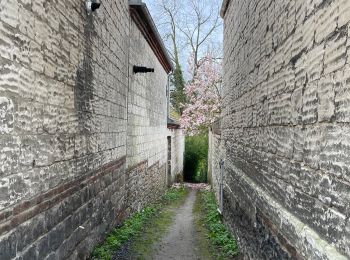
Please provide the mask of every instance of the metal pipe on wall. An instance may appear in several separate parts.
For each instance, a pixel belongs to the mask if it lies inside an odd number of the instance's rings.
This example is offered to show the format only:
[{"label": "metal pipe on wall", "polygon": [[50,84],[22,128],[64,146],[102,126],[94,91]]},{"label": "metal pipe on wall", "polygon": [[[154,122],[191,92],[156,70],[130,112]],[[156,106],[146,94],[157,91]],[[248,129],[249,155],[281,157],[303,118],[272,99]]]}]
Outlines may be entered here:
[{"label": "metal pipe on wall", "polygon": [[224,161],[222,158],[219,163],[220,167],[220,185],[219,189],[220,193],[219,204],[219,208],[218,210],[221,215],[223,214],[223,191],[224,179],[223,181],[224,173]]}]

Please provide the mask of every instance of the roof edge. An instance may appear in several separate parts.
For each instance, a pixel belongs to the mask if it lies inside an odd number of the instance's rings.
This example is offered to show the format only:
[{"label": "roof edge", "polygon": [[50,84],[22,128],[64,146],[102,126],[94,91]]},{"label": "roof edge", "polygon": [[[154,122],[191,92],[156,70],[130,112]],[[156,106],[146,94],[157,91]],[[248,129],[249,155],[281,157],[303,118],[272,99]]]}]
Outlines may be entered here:
[{"label": "roof edge", "polygon": [[180,129],[181,127],[181,125],[177,122],[171,118],[169,117],[167,117],[167,127],[170,129]]},{"label": "roof edge", "polygon": [[220,14],[222,18],[224,18],[228,7],[231,0],[223,0],[223,2],[221,8]]},{"label": "roof edge", "polygon": [[129,0],[129,5],[131,13],[131,17],[139,28],[162,65],[163,65],[164,69],[169,73],[174,70],[173,64],[171,60],[167,50],[161,37],[151,15],[148,9],[146,4],[140,0]]}]

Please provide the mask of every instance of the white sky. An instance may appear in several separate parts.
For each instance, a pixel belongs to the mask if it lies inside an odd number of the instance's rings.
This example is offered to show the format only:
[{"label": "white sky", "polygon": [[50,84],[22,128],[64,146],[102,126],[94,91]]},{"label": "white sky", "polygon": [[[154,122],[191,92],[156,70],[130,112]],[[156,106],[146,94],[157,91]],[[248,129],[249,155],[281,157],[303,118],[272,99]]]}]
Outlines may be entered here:
[{"label": "white sky", "polygon": [[[182,65],[185,77],[186,77],[187,71],[187,60],[189,56],[191,51],[187,48],[182,48],[181,46],[180,50],[181,64]],[[215,44],[221,46],[220,49],[219,54],[222,53],[222,46],[223,32],[223,28],[221,27],[212,38],[215,39]],[[153,17],[157,16],[155,14],[155,10],[151,10],[157,0],[143,0],[144,3],[146,3],[149,10],[151,14],[154,19],[156,26],[157,24],[157,20]],[[202,53],[203,51],[207,51],[208,47],[204,46],[203,45]],[[220,8],[222,0],[218,0],[220,1]],[[184,0],[177,0],[180,1],[186,1]],[[167,45],[166,41],[164,45]],[[162,35],[161,31],[160,34]],[[211,0],[214,1],[216,0]],[[222,54],[221,57],[223,56]]]}]

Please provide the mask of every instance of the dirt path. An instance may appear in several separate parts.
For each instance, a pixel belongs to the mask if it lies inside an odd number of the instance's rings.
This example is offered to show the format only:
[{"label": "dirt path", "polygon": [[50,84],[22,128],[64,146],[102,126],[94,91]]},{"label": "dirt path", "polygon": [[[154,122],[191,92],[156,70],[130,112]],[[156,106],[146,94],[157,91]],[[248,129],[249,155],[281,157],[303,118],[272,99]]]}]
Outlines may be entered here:
[{"label": "dirt path", "polygon": [[191,190],[183,205],[176,210],[176,214],[173,222],[165,236],[154,247],[154,254],[152,259],[158,260],[162,260],[167,259],[172,260],[176,259],[180,260],[207,259],[202,256],[198,246],[197,237],[197,232],[195,228],[193,210],[194,205],[196,196],[196,190]]},{"label": "dirt path", "polygon": [[133,260],[137,259],[150,260],[207,260],[214,259],[211,254],[206,232],[199,223],[199,218],[197,192],[200,189],[206,189],[203,185],[192,185],[186,185],[188,192],[186,197],[164,207],[159,213],[159,215],[146,225],[141,235],[137,237],[133,240],[126,243],[114,254],[112,260]]}]

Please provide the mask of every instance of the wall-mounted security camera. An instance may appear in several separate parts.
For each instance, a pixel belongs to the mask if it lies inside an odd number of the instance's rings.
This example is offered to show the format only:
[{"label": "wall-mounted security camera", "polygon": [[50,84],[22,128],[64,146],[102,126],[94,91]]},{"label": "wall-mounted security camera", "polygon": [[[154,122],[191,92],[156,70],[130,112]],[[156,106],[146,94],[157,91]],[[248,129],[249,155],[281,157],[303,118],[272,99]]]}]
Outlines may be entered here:
[{"label": "wall-mounted security camera", "polygon": [[139,66],[133,66],[133,71],[135,74],[138,73],[148,73],[156,71],[153,69],[155,68],[150,68]]},{"label": "wall-mounted security camera", "polygon": [[87,0],[86,3],[86,7],[88,14],[90,14],[96,10],[101,6],[101,4],[99,0]]}]

